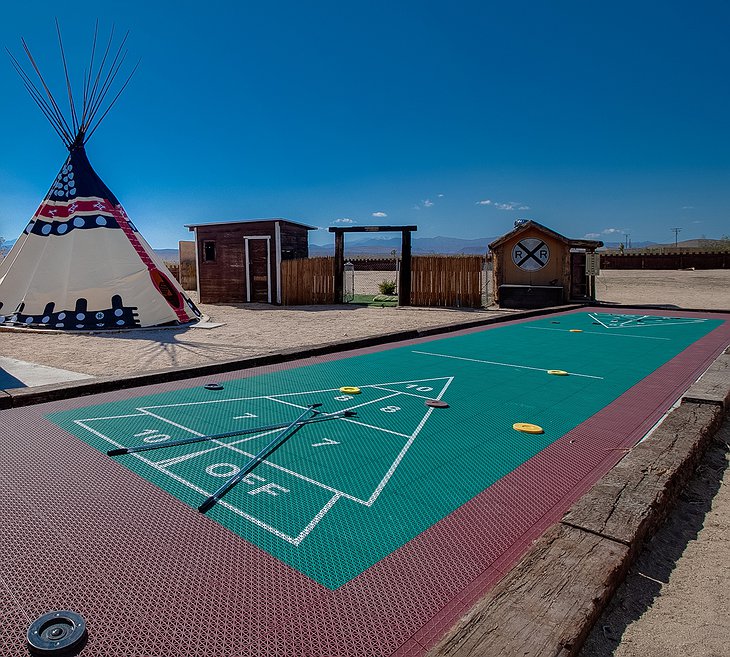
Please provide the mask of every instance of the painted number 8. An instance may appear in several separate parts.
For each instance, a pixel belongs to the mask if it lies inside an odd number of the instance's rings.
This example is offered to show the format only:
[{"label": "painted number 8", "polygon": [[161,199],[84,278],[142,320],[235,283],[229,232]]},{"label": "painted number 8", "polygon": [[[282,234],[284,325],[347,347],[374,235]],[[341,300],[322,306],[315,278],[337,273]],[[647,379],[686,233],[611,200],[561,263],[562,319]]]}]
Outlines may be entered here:
[{"label": "painted number 8", "polygon": [[394,406],[385,406],[387,407],[382,407],[380,410],[387,413],[393,413],[398,411],[401,410],[400,407]]}]

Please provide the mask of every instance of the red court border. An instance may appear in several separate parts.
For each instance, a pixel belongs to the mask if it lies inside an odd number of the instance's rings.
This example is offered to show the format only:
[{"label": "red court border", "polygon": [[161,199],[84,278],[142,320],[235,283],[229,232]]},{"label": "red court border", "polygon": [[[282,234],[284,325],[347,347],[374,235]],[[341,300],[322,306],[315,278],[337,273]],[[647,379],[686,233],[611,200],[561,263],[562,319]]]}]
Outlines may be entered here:
[{"label": "red court border", "polygon": [[[212,377],[152,386],[6,411],[0,435],[8,446],[0,455],[0,480],[11,493],[0,504],[0,522],[12,525],[13,533],[0,538],[0,572],[7,587],[0,588],[0,603],[8,612],[7,630],[0,629],[0,654],[27,655],[18,630],[49,608],[71,608],[85,615],[91,639],[81,655],[290,655],[305,656],[422,655],[515,564],[533,541],[624,455],[623,449],[634,445],[730,343],[730,315],[641,310],[641,314],[718,319],[725,322],[630,389],[609,405],[467,503],[336,591],[326,589],[136,476],[131,490],[129,471],[42,418],[46,413],[195,386]],[[505,326],[496,325],[216,376],[223,381],[431,341]],[[554,315],[565,318],[576,312],[632,312],[626,309],[582,309]],[[101,476],[108,485],[99,489]]]}]

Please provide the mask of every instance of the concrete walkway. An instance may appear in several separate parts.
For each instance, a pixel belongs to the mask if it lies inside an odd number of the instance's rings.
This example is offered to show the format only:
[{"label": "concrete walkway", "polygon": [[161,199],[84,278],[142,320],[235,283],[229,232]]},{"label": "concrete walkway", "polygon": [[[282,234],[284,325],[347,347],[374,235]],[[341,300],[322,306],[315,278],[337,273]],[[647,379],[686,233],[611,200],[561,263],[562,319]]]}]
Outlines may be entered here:
[{"label": "concrete walkway", "polygon": [[0,356],[0,389],[3,390],[44,385],[93,378],[90,375],[57,368],[40,365],[7,357]]}]

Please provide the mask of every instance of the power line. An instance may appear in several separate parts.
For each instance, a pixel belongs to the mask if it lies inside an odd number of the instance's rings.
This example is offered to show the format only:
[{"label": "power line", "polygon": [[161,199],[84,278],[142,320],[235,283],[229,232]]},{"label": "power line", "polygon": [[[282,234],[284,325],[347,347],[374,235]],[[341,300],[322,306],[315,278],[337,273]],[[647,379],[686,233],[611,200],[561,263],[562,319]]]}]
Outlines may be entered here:
[{"label": "power line", "polygon": [[677,227],[669,229],[675,233],[675,247],[677,247],[678,243],[678,235],[680,231],[681,233],[682,228]]}]

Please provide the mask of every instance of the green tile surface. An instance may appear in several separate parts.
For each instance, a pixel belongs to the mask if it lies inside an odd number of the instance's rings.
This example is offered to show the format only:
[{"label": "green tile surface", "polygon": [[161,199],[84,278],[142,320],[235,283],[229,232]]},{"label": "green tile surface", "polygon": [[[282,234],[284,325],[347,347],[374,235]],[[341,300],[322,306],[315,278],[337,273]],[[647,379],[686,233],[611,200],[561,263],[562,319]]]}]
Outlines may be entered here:
[{"label": "green tile surface", "polygon": [[[308,403],[322,403],[325,413],[354,408],[358,417],[304,426],[210,511],[211,518],[328,588],[336,589],[447,515],[620,396],[625,391],[719,325],[721,321],[578,313],[494,328],[320,364],[309,365],[228,382],[223,391],[207,391],[200,386],[48,415],[50,420],[99,450],[165,440],[291,422]],[[194,508],[274,437],[276,432],[117,457],[126,467]],[[533,437],[513,431],[514,422],[537,422],[546,432]],[[424,399],[441,397],[451,405],[449,409],[428,409]],[[340,386],[360,386],[360,395],[342,395]],[[547,369],[567,370],[570,376],[549,376]]]}]

